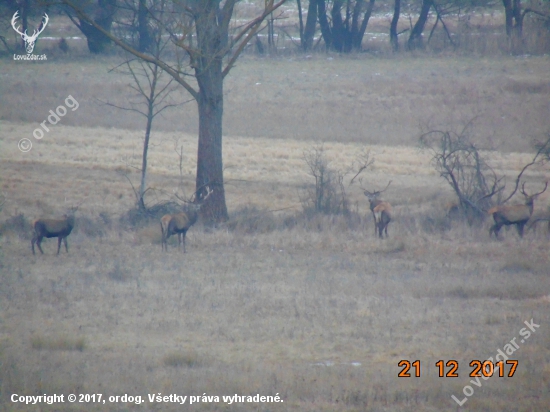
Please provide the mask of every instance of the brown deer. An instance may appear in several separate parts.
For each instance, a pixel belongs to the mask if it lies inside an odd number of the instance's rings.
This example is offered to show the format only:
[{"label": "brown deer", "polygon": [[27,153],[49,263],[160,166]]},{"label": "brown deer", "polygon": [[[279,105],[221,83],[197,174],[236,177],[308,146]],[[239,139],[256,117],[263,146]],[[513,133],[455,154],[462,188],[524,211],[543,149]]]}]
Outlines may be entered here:
[{"label": "brown deer", "polygon": [[375,237],[378,231],[379,238],[383,238],[382,234],[383,230],[386,234],[386,238],[388,236],[387,229],[388,224],[391,220],[391,204],[377,198],[388,188],[392,181],[390,180],[386,187],[383,190],[371,192],[364,189],[364,195],[367,196],[375,224]]},{"label": "brown deer", "polygon": [[387,227],[391,220],[391,207],[390,203],[384,201],[377,205],[373,210],[375,217],[376,226],[378,229],[380,239],[383,238],[383,230],[388,238]]},{"label": "brown deer", "polygon": [[186,253],[185,239],[187,232],[192,225],[196,223],[200,209],[203,204],[213,191],[207,187],[207,193],[198,203],[196,196],[193,196],[194,200],[190,201],[184,211],[176,214],[166,214],[161,219],[162,250],[167,250],[167,241],[170,236],[176,234],[178,237],[178,249],[183,242],[183,252]]},{"label": "brown deer", "polygon": [[34,221],[32,225],[34,230],[34,234],[31,241],[31,247],[34,256],[35,252],[34,245],[36,244],[41,253],[44,254],[41,245],[43,238],[49,238],[58,237],[58,245],[57,256],[60,252],[61,242],[63,241],[68,254],[68,249],[67,238],[74,227],[75,221],[75,213],[79,206],[70,209],[69,213],[65,214],[62,219],[47,219],[41,218]]},{"label": "brown deer", "polygon": [[498,234],[502,226],[516,225],[517,230],[520,237],[523,237],[524,227],[531,217],[533,213],[534,203],[535,198],[544,192],[548,186],[548,182],[546,182],[544,189],[540,192],[530,195],[525,192],[525,183],[522,184],[521,192],[525,198],[525,205],[512,205],[508,206],[502,205],[496,206],[489,209],[488,214],[492,215],[495,223],[490,229],[490,237],[493,233],[498,240]]}]

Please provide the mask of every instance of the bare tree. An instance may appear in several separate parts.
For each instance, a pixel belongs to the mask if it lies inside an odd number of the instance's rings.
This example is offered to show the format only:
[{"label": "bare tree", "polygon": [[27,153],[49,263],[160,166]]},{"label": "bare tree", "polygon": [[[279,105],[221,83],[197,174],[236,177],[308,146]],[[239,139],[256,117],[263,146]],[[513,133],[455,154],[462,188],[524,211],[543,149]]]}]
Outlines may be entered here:
[{"label": "bare tree", "polygon": [[409,50],[413,50],[419,48],[423,48],[424,46],[422,34],[428,19],[429,11],[434,4],[434,0],[422,0],[421,10],[417,21],[411,31],[407,46]]},{"label": "bare tree", "polygon": [[397,28],[398,22],[400,15],[401,0],[394,0],[394,11],[392,19],[390,26],[390,41],[393,51],[398,51],[399,49],[398,35]]},{"label": "bare tree", "polygon": [[[374,162],[370,157],[370,152],[366,151],[360,152],[352,163],[348,166],[342,169],[337,169],[332,166],[327,158],[325,150],[322,144],[307,150],[303,152],[303,158],[308,168],[308,174],[315,179],[315,186],[311,190],[306,192],[306,196],[301,200],[305,210],[312,206],[315,212],[327,214],[342,214],[347,215],[350,211],[350,205],[349,198],[346,191],[346,187],[352,184],[355,179]],[[349,176],[354,170],[358,170],[354,177],[350,179],[348,184],[346,185]]]},{"label": "bare tree", "polygon": [[[118,46],[142,60],[159,66],[188,92],[198,104],[199,134],[197,162],[196,189],[204,191],[206,186],[212,187],[213,193],[200,211],[207,220],[222,221],[228,218],[224,187],[222,153],[223,81],[234,65],[238,57],[246,45],[254,36],[267,16],[283,4],[285,0],[276,3],[272,0],[267,0],[263,11],[258,16],[239,28],[229,41],[230,22],[237,0],[188,0],[174,3],[169,23],[164,21],[151,10],[152,18],[163,24],[170,35],[171,43],[176,49],[176,54],[187,56],[187,65],[175,64],[164,58],[158,58],[147,53],[141,53],[121,38],[115,36],[102,27],[73,0],[61,0],[75,11],[79,18],[91,24],[109,38]],[[192,70],[196,85],[188,80]],[[193,40],[193,32],[197,38]]]},{"label": "bare tree", "polygon": [[99,0],[90,2],[82,0],[74,0],[74,4],[81,10],[86,13],[89,19],[83,18],[79,16],[75,18],[69,9],[65,12],[71,20],[80,30],[86,38],[89,51],[94,54],[100,54],[105,52],[107,47],[111,42],[110,37],[103,32],[110,32],[117,9],[117,0]]},{"label": "bare tree", "polygon": [[[167,109],[184,103],[171,103],[169,98],[174,89],[174,78],[165,81],[164,70],[160,67],[152,63],[137,59],[127,59],[124,63],[112,70],[131,76],[133,83],[128,86],[140,96],[140,101],[129,100],[129,106],[123,107],[111,103],[107,105],[120,109],[134,112],[146,118],[145,134],[143,144],[140,186],[138,191],[134,190],[138,207],[142,211],[146,210],[144,197],[147,190],[146,186],[149,142],[154,118]],[[155,58],[160,58],[168,40],[163,37],[164,32],[161,27],[156,27],[152,41],[148,46]],[[163,10],[166,2],[162,1],[158,5]]]},{"label": "bare tree", "polygon": [[523,7],[521,0],[502,0],[505,12],[505,19],[506,31],[510,45],[510,51],[515,54],[520,54],[524,52],[525,45],[524,43],[523,34],[524,18],[528,13],[532,13],[542,17],[550,22],[550,16],[544,12],[544,7],[548,8],[547,2],[528,2],[528,7]]},{"label": "bare tree", "polygon": [[486,212],[492,205],[492,197],[504,189],[503,178],[498,178],[494,171],[481,156],[477,147],[470,140],[471,131],[474,118],[463,129],[458,132],[446,130],[436,130],[432,129],[425,132],[420,136],[421,145],[432,152],[432,160],[435,168],[451,187],[459,199],[459,208],[471,225],[485,218]]},{"label": "bare tree", "polygon": [[[375,4],[375,0],[336,0],[332,1],[320,0],[311,0],[309,4],[308,15],[304,32],[304,50],[311,48],[316,20],[318,19],[320,26],[323,39],[327,49],[333,49],[339,52],[350,52],[353,50],[360,50],[364,35]],[[331,6],[328,13],[327,6]]]},{"label": "bare tree", "polygon": [[[537,150],[532,160],[523,167],[516,177],[513,190],[506,198],[502,199],[502,193],[507,185],[504,177],[498,177],[495,172],[481,156],[480,151],[470,139],[472,132],[474,118],[464,126],[460,132],[432,129],[425,132],[420,136],[420,141],[423,147],[431,151],[433,155],[432,160],[436,169],[449,184],[459,199],[459,209],[470,225],[485,218],[488,212],[494,204],[503,205],[511,199],[517,191],[524,173],[531,167],[536,165],[540,166],[548,161],[547,153],[550,152],[550,137],[544,142],[535,143]],[[497,195],[496,200],[492,198]]]}]

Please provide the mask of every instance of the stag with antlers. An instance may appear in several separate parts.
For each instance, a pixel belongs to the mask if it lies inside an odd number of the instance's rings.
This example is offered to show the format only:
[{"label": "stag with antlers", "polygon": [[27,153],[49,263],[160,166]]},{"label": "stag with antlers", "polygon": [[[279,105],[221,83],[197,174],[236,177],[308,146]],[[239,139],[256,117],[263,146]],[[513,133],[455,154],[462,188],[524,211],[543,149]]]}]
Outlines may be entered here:
[{"label": "stag with antlers", "polygon": [[378,230],[378,236],[383,239],[383,232],[385,232],[387,238],[388,236],[387,227],[391,219],[391,204],[388,202],[379,199],[378,197],[388,188],[392,181],[390,180],[386,187],[383,190],[371,192],[363,188],[364,194],[369,200],[370,209],[372,213],[375,224],[375,237]]},{"label": "stag with antlers", "polygon": [[49,19],[48,15],[45,12],[41,23],[37,30],[34,30],[32,35],[30,37],[27,33],[27,29],[22,33],[19,28],[21,26],[16,26],[16,23],[19,16],[19,10],[13,16],[11,22],[13,28],[21,37],[25,43],[25,48],[27,53],[30,54],[34,51],[35,43],[39,35],[43,32],[45,28],[48,23]]},{"label": "stag with antlers", "polygon": [[170,236],[176,234],[178,237],[178,249],[183,242],[183,252],[186,253],[185,240],[186,234],[190,227],[196,223],[200,209],[208,197],[212,194],[213,190],[206,186],[207,193],[199,201],[196,192],[190,201],[178,197],[178,199],[184,201],[187,205],[184,211],[176,214],[166,214],[161,219],[162,250],[167,250],[167,241]]},{"label": "stag with antlers", "polygon": [[502,205],[496,206],[488,210],[488,214],[492,215],[495,223],[490,229],[490,235],[494,234],[497,239],[500,230],[502,226],[516,225],[517,230],[520,237],[523,237],[524,227],[531,217],[533,213],[535,198],[544,192],[548,186],[548,181],[547,181],[543,190],[537,193],[530,195],[525,191],[525,183],[522,184],[521,192],[525,199],[525,205],[512,205],[508,206]]}]

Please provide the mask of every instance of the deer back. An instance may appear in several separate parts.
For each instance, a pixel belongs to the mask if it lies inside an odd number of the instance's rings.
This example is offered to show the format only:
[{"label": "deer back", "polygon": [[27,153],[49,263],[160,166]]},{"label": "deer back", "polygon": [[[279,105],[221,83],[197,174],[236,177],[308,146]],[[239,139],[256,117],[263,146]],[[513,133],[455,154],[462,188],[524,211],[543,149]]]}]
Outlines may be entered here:
[{"label": "deer back", "polygon": [[533,211],[533,205],[532,203],[529,205],[520,205],[500,206],[496,206],[488,210],[489,214],[493,215],[493,217],[497,216],[506,220],[510,222],[517,222],[527,220],[530,218]]},{"label": "deer back", "polygon": [[74,215],[69,216],[65,215],[63,219],[38,219],[33,222],[33,226],[37,234],[46,235],[69,235],[74,227],[75,219]]}]

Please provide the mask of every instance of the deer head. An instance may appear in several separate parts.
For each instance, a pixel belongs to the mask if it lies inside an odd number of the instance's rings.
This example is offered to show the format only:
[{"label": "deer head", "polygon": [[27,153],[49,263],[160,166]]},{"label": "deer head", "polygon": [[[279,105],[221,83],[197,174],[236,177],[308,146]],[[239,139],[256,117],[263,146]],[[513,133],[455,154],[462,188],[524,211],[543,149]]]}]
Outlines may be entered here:
[{"label": "deer head", "polygon": [[364,192],[364,195],[368,198],[371,203],[377,200],[377,199],[389,186],[392,182],[391,179],[383,190],[375,191],[371,192],[363,188]]},{"label": "deer head", "polygon": [[24,33],[19,30],[19,26],[16,27],[16,22],[19,16],[18,15],[19,11],[16,11],[12,18],[11,23],[13,28],[21,37],[25,43],[26,52],[30,54],[32,53],[35,45],[35,43],[38,37],[43,31],[48,23],[49,19],[48,14],[44,13],[43,19],[38,29],[33,31],[33,34],[30,36],[28,35],[26,29]]},{"label": "deer head", "polygon": [[544,192],[545,192],[548,186],[548,181],[547,181],[543,190],[537,193],[529,195],[525,190],[525,181],[522,185],[521,192],[524,196],[526,201],[526,205],[532,205],[534,200],[538,196]]}]

